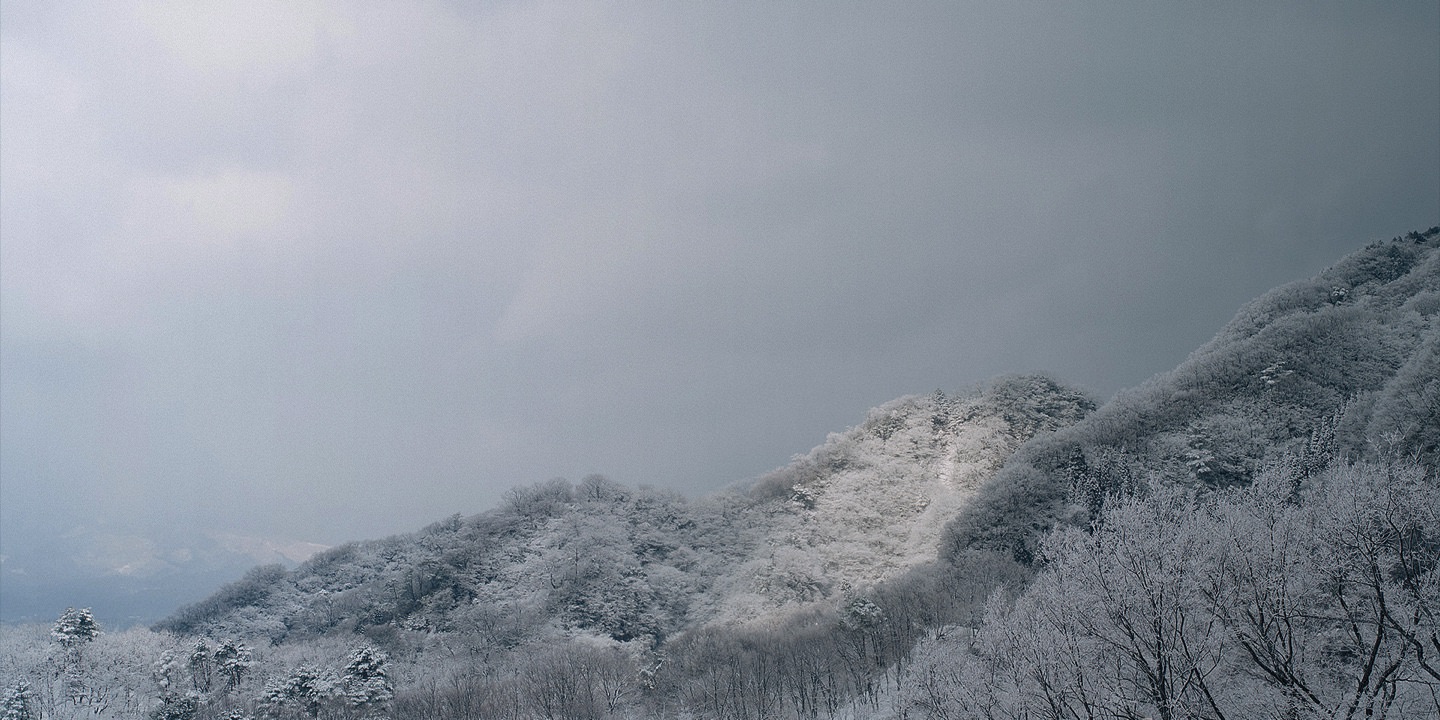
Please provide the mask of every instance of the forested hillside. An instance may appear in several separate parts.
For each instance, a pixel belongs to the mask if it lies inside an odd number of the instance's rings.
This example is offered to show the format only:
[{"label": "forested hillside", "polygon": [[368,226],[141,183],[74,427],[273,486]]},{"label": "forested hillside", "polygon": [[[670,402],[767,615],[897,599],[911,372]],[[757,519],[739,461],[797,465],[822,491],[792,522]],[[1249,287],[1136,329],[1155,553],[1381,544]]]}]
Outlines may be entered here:
[{"label": "forested hillside", "polygon": [[[1041,376],[1004,377],[970,393],[905,397],[872,410],[866,420],[768,475],[695,502],[662,490],[626,487],[595,475],[574,483],[559,479],[513,489],[502,507],[472,517],[454,516],[415,533],[331,548],[290,572],[277,565],[258,567],[203,602],[182,609],[153,629],[68,641],[58,659],[37,650],[4,668],[8,679],[29,674],[33,701],[57,713],[113,703],[115,697],[78,694],[82,676],[105,675],[93,662],[126,651],[171,658],[181,676],[148,689],[164,712],[209,717],[226,712],[312,715],[360,713],[344,690],[348,654],[368,647],[385,654],[397,714],[419,717],[528,717],[562,687],[580,686],[577,696],[561,693],[562,717],[684,710],[718,716],[768,707],[780,696],[735,690],[762,677],[806,696],[806,713],[833,712],[880,687],[877,682],[930,625],[977,613],[984,597],[941,586],[950,579],[935,570],[944,525],[1025,440],[1072,423],[1094,409],[1092,400]],[[68,668],[46,680],[36,667]],[[245,649],[240,666],[232,649],[217,657],[220,647]],[[210,676],[229,666],[226,683]]]},{"label": "forested hillside", "polygon": [[1076,718],[1435,717],[1440,711],[1440,516],[1440,227],[1367,246],[1315,278],[1283,286],[1255,300],[1180,366],[1097,408],[1086,395],[1039,376],[1005,377],[974,391],[901,397],[773,473],[701,500],[595,477],[515,488],[501,508],[468,517],[458,514],[415,533],[336,547],[293,569],[263,566],[153,628],[106,634],[81,610],[67,611],[54,628],[6,629],[0,652],[5,717],[773,718],[794,717]]},{"label": "forested hillside", "polygon": [[970,397],[906,397],[875,409],[867,420],[752,484],[692,502],[675,494],[647,488],[631,489],[595,475],[573,484],[561,479],[513,489],[502,508],[467,518],[457,515],[410,535],[349,544],[326,551],[288,573],[278,566],[260,567],[206,601],[184,609],[156,627],[171,632],[267,637],[273,644],[340,632],[387,636],[395,630],[454,633],[472,643],[507,645],[579,631],[623,642],[641,640],[652,645],[701,621],[754,622],[779,609],[833,601],[842,594],[862,591],[904,569],[935,559],[943,524],[1027,437],[1076,421],[1094,407],[1090,400],[1041,377],[1003,378]]},{"label": "forested hillside", "polygon": [[1040,572],[1023,591],[997,586],[978,632],[941,628],[917,645],[909,672],[883,704],[898,716],[962,718],[1255,718],[1440,717],[1440,455],[1440,227],[1364,247],[1315,278],[1280,287],[1246,306],[1220,333],[1174,370],[1116,398],[1086,419],[1024,445],[947,530],[946,553],[953,563],[985,553],[1007,555]]},{"label": "forested hillside", "polygon": [[946,544],[951,555],[980,547],[1004,552],[1027,564],[1033,562],[1044,534],[1057,524],[1085,527],[1109,496],[1127,496],[1157,483],[1216,489],[1246,484],[1264,467],[1283,462],[1308,475],[1335,459],[1374,460],[1406,456],[1434,468],[1440,456],[1440,227],[1366,246],[1315,277],[1279,287],[1245,306],[1225,328],[1175,369],[1119,395],[1086,420],[1025,445],[951,526]]}]

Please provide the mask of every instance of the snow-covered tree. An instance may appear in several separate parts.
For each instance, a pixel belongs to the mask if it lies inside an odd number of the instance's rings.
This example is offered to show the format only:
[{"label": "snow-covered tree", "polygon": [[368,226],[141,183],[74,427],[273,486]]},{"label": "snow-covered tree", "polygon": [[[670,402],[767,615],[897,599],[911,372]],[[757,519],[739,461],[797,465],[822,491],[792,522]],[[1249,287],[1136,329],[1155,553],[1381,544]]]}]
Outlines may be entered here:
[{"label": "snow-covered tree", "polygon": [[343,698],[340,680],[332,670],[305,664],[294,669],[283,679],[273,679],[265,685],[259,704],[273,717],[279,717],[288,712],[298,712],[312,718],[318,717],[322,711],[334,705]]},{"label": "snow-covered tree", "polygon": [[198,700],[194,695],[188,694],[183,695],[175,694],[163,695],[159,705],[152,710],[149,716],[151,720],[193,720],[197,715],[200,705]]},{"label": "snow-covered tree", "polygon": [[78,609],[71,607],[65,610],[52,627],[51,635],[63,648],[70,649],[77,648],[93,640],[100,635],[101,630],[89,608]]},{"label": "snow-covered tree", "polygon": [[174,694],[181,689],[183,682],[183,672],[175,652],[171,650],[166,650],[156,659],[152,666],[152,677],[163,696]]},{"label": "snow-covered tree", "polygon": [[213,650],[205,639],[201,638],[196,640],[190,649],[188,664],[192,686],[195,692],[203,694],[210,692],[213,679],[214,663]]},{"label": "snow-covered tree", "polygon": [[39,720],[40,714],[32,688],[27,680],[22,679],[6,691],[5,695],[0,702],[0,720]]},{"label": "snow-covered tree", "polygon": [[236,690],[240,685],[253,663],[252,652],[249,646],[234,639],[227,639],[220,642],[213,655],[216,670],[220,673],[224,683],[223,691],[228,692]]},{"label": "snow-covered tree", "polygon": [[364,646],[354,651],[342,673],[341,683],[347,702],[359,711],[362,717],[371,718],[383,717],[394,695],[394,690],[388,675],[388,655],[372,646]]},{"label": "snow-covered tree", "polygon": [[1013,604],[994,603],[970,652],[950,652],[963,666],[952,669],[923,665],[904,694],[912,709],[959,718],[1085,717],[1228,718],[1367,718],[1440,716],[1440,663],[1440,488],[1418,465],[1358,465],[1334,466],[1297,490],[1292,474],[1263,472],[1253,485],[1201,496],[1172,490],[1117,503],[1091,532],[1071,528],[1053,533],[1046,545],[1046,568]]},{"label": "snow-covered tree", "polygon": [[62,679],[62,694],[72,704],[78,705],[88,702],[88,690],[85,674],[83,649],[100,635],[100,629],[89,608],[77,609],[70,607],[60,616],[52,627],[51,635],[58,647],[58,656],[56,660],[59,675]]}]

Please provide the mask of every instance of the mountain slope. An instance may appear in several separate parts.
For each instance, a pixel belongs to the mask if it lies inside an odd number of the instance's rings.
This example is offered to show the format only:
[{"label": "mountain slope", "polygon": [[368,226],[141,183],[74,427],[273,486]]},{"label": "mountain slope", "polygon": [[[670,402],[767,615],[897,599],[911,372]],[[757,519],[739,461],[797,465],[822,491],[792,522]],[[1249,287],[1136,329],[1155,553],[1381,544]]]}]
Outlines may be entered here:
[{"label": "mountain slope", "polygon": [[[1440,546],[1440,494],[1435,487],[1440,420],[1440,227],[1361,249],[1315,278],[1278,288],[1256,300],[1182,364],[1096,409],[1085,396],[1041,377],[1006,378],[960,397],[908,396],[871,410],[866,420],[763,478],[698,501],[593,477],[515,488],[502,508],[464,519],[459,514],[412,534],[334,547],[294,569],[266,565],[157,626],[182,635],[137,632],[98,641],[130,658],[169,645],[166,667],[183,676],[177,657],[191,657],[189,688],[205,687],[194,648],[237,637],[255,647],[253,670],[244,681],[195,700],[211,716],[234,712],[360,717],[360,710],[304,694],[365,642],[391,653],[395,718],[550,717],[1033,717],[1065,712],[1078,716],[1289,717],[1298,698],[1339,717],[1348,700],[1408,696],[1394,711],[1418,716],[1433,707],[1431,647],[1440,600],[1435,549]],[[25,665],[0,663],[0,683],[19,676],[61,699],[65,681],[38,650]],[[182,701],[143,664],[124,681],[170,703]],[[1379,656],[1394,671],[1368,672]]]},{"label": "mountain slope", "polygon": [[902,398],[873,409],[864,424],[830,436],[823,445],[758,481],[750,496],[769,499],[755,506],[768,517],[750,554],[731,566],[718,581],[716,618],[722,621],[753,620],[782,605],[821,600],[853,594],[935,559],[945,525],[1024,440],[1076,421],[1095,407],[1088,398],[1040,376],[1001,378],[979,393],[956,399],[937,394]]},{"label": "mountain slope", "polygon": [[976,548],[1008,553],[1024,563],[1034,560],[1043,534],[1058,524],[1086,525],[1110,496],[1130,494],[1153,483],[1176,482],[1214,488],[1245,484],[1264,465],[1287,461],[1310,473],[1339,457],[1362,459],[1408,454],[1433,468],[1440,459],[1440,227],[1368,245],[1315,277],[1276,288],[1245,306],[1225,328],[1175,369],[1121,394],[1085,420],[1023,446],[949,528],[946,554],[952,558]]},{"label": "mountain slope", "polygon": [[398,632],[453,632],[475,645],[503,647],[576,633],[653,643],[698,624],[764,620],[774,612],[816,605],[832,608],[848,594],[877,584],[905,569],[936,558],[943,525],[1021,442],[1079,419],[1094,406],[1085,396],[1041,377],[1006,378],[963,398],[909,397],[875,409],[864,424],[830,437],[824,445],[749,486],[693,502],[668,492],[626,488],[595,475],[575,485],[559,480],[511,491],[505,507],[468,518],[456,516],[411,535],[350,544],[324,552],[291,572],[273,566],[258,569],[205,601],[183,609],[156,627],[187,634],[265,636],[275,643],[318,635],[362,633],[381,639]]},{"label": "mountain slope", "polygon": [[272,642],[358,633],[382,639],[401,633],[454,633],[476,646],[510,647],[576,634],[653,644],[702,624],[737,625],[775,622],[809,607],[831,612],[881,586],[925,584],[937,554],[949,561],[946,582],[981,596],[1009,562],[1033,563],[1044,535],[1058,525],[1085,526],[1111,498],[1169,482],[1216,488],[1245,484],[1259,468],[1284,462],[1310,473],[1335,459],[1410,453],[1434,465],[1440,422],[1440,229],[1370,245],[1312,279],[1280,287],[1246,306],[1218,335],[1179,366],[1095,410],[1088,398],[1040,377],[1008,378],[962,397],[909,396],[877,408],[863,422],[752,484],[691,503],[673,493],[623,487],[595,475],[574,486],[561,480],[513,490],[505,507],[468,518],[456,516],[414,534],[335,547],[295,570],[266,567],[156,626],[177,632],[268,637]]}]

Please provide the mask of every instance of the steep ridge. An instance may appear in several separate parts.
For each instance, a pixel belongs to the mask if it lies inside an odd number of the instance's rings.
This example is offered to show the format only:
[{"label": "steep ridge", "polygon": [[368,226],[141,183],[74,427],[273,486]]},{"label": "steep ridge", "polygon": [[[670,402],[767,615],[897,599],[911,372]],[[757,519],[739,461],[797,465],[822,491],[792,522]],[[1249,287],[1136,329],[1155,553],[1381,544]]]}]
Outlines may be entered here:
[{"label": "steep ridge", "polygon": [[1281,286],[1243,307],[1229,324],[1176,368],[1116,397],[1084,421],[1025,444],[947,530],[946,555],[953,558],[974,550],[999,551],[1027,564],[1035,559],[1043,535],[1057,525],[1085,526],[1110,497],[1130,495],[1158,482],[1217,488],[1247,484],[1259,469],[1277,463],[1291,463],[1302,473],[1315,472],[1337,457],[1360,461],[1406,454],[1433,468],[1440,459],[1440,231],[1439,227],[1369,244],[1313,278]]}]

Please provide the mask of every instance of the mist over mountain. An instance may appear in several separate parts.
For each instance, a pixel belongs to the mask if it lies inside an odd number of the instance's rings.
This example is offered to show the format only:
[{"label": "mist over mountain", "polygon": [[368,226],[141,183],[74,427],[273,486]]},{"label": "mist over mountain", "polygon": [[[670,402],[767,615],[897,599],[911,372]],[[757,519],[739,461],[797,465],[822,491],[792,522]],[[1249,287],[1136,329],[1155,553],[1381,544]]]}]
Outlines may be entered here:
[{"label": "mist over mountain", "polygon": [[115,532],[81,525],[41,550],[0,559],[0,582],[5,592],[0,604],[0,622],[39,622],[53,620],[54,608],[70,605],[99,608],[103,622],[113,627],[152,624],[174,611],[178,604],[193,602],[213,592],[215,588],[259,563],[278,563],[291,568],[326,547],[303,541],[252,537],[227,533],[154,533],[142,535]]},{"label": "mist over mountain", "polygon": [[[500,508],[468,517],[457,514],[415,532],[327,548],[295,566],[263,564],[152,627],[90,637],[83,616],[62,618],[50,642],[37,631],[8,629],[0,679],[26,702],[127,717],[146,712],[188,717],[368,717],[382,711],[396,717],[1070,717],[1236,717],[1429,716],[1440,680],[1440,352],[1440,231],[1439,227],[1369,244],[1313,278],[1281,286],[1254,300],[1179,366],[1098,406],[1088,395],[1040,375],[1006,376],[974,389],[906,396],[875,408],[859,423],[767,475],[695,501],[666,490],[621,485],[598,475],[513,488]],[[77,700],[45,663],[64,662],[78,678],[102,658],[126,653],[171,658],[165,670],[113,672]],[[234,540],[232,552],[301,552]]]}]

